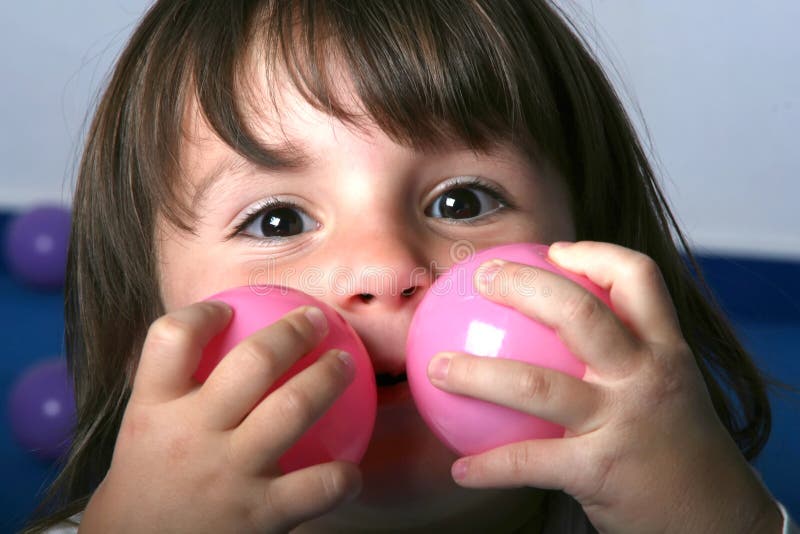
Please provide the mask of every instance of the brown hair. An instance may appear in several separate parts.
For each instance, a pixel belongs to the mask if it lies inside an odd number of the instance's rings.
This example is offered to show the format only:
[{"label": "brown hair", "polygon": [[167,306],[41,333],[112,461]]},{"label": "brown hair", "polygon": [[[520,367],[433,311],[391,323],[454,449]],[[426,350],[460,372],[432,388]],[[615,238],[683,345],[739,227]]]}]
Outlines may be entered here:
[{"label": "brown hair", "polygon": [[[272,73],[279,66],[310,104],[352,125],[367,117],[396,141],[416,148],[456,138],[477,149],[499,138],[512,140],[540,161],[547,161],[569,185],[578,238],[616,243],[647,254],[658,263],[677,309],[685,339],[693,350],[718,414],[746,458],[753,459],[766,443],[772,422],[764,380],[719,309],[653,175],[653,170],[611,85],[566,18],[545,0],[268,1],[160,0],[147,12],[119,59],[91,124],[77,179],[65,303],[68,360],[74,378],[78,415],[74,441],[64,466],[38,511],[42,518],[27,527],[34,532],[82,510],[108,468],[146,329],[162,312],[154,251],[154,227],[159,212],[183,229],[190,210],[179,202],[181,126],[188,104],[194,100],[219,137],[245,157],[268,168],[287,159],[258,144],[242,118],[243,70],[249,53],[257,49]],[[357,115],[337,100],[329,65],[333,54],[352,81],[363,110]]]}]

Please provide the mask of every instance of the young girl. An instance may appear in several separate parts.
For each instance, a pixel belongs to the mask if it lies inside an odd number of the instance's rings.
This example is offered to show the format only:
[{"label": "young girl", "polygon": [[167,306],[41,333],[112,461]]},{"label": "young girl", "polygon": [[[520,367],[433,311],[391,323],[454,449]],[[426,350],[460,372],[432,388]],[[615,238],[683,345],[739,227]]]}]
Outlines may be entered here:
[{"label": "young girl", "polygon": [[[778,532],[790,525],[749,464],[769,438],[770,413],[763,380],[710,296],[619,101],[596,63],[556,9],[546,1],[160,1],[153,4],[120,58],[89,131],[74,201],[74,218],[66,301],[67,337],[79,414],[72,450],[32,531],[79,524],[82,532],[476,531],[509,532]],[[423,424],[402,381],[405,336],[413,311],[437,272],[453,263],[452,245],[467,242],[476,249],[517,241],[575,243],[551,248],[550,259],[608,289],[616,314],[567,279],[512,263],[484,269],[476,282],[493,298],[551,326],[589,369],[584,380],[510,361],[443,353],[428,369],[433,383],[446,390],[527,411],[565,425],[566,438],[515,443],[460,460],[437,441]],[[270,384],[324,336],[325,324],[310,308],[295,312],[236,346],[202,386],[191,380],[205,342],[226,326],[230,309],[200,300],[220,290],[255,283],[280,281],[316,295],[337,309],[362,337],[378,374],[401,384],[382,387],[375,433],[362,463],[332,462],[283,475],[275,462],[348,385],[352,367],[344,355],[331,353],[258,403]],[[501,278],[532,274],[549,298],[490,290]],[[330,278],[307,273],[352,272],[354,284],[334,291]],[[375,268],[392,274],[392,281],[362,275]],[[699,283],[678,253],[685,252]]]}]

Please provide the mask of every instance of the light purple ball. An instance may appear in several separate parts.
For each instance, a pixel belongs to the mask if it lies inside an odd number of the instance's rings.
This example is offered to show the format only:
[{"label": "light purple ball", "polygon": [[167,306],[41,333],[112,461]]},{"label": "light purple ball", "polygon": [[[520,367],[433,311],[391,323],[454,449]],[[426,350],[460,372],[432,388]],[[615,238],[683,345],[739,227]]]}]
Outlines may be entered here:
[{"label": "light purple ball", "polygon": [[18,379],[12,387],[8,407],[12,434],[17,442],[26,450],[45,460],[53,460],[62,455],[69,447],[73,428],[75,423],[75,402],[73,389],[68,375],[65,358],[55,358],[42,361],[29,367]]},{"label": "light purple ball", "polygon": [[5,255],[8,269],[15,277],[25,283],[38,288],[47,289],[59,288],[64,284],[71,220],[70,211],[63,207],[52,205],[43,205],[32,209],[17,216],[10,222],[6,232]]}]

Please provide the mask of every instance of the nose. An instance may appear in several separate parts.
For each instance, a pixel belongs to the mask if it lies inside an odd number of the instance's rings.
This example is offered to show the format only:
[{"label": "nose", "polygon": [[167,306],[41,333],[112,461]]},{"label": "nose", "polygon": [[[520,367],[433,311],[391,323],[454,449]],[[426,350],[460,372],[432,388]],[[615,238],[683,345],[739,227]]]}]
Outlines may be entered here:
[{"label": "nose", "polygon": [[340,312],[360,336],[369,355],[376,373],[380,375],[402,376],[405,366],[405,344],[409,326],[418,304],[431,284],[430,269],[425,266],[421,254],[407,241],[386,235],[384,239],[375,235],[362,247],[355,247],[347,252],[345,260],[336,267],[332,276],[331,298]]},{"label": "nose", "polygon": [[401,375],[405,368],[405,347],[408,330],[416,308],[432,282],[431,275],[434,255],[440,240],[406,218],[405,208],[398,208],[394,202],[395,195],[388,195],[385,202],[382,196],[375,196],[371,210],[351,212],[346,221],[339,223],[326,239],[324,256],[331,262],[325,271],[328,287],[325,300],[334,306],[350,324],[363,341],[377,374]]},{"label": "nose", "polygon": [[336,253],[337,264],[330,273],[329,299],[360,336],[370,356],[376,373],[398,376],[405,371],[405,345],[408,329],[417,306],[431,284],[430,269],[426,264],[425,251],[429,249],[426,244],[415,240],[415,236],[402,232],[387,231],[366,236],[362,234],[346,251]]},{"label": "nose", "polygon": [[334,271],[331,279],[334,296],[338,308],[349,314],[392,312],[398,312],[408,309],[412,311],[430,285],[430,273],[422,258],[415,251],[413,247],[396,242],[389,243],[384,240],[380,245],[373,244],[359,251],[354,250],[347,253],[349,257],[341,262]]}]

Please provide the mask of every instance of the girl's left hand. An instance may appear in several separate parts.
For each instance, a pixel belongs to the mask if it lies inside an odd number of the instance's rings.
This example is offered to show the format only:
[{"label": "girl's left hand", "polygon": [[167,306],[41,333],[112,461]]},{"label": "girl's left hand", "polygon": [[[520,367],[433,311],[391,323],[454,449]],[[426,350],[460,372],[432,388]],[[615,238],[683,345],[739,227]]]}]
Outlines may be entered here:
[{"label": "girl's left hand", "polygon": [[[456,461],[452,470],[455,480],[464,487],[493,488],[526,486],[563,490],[577,499],[596,528],[602,532],[770,532],[781,533],[781,513],[717,416],[693,354],[683,336],[673,303],[657,264],[646,255],[614,244],[587,241],[550,248],[549,259],[564,269],[585,276],[608,291],[616,314],[594,295],[571,280],[542,269],[510,262],[500,264],[486,289],[487,265],[476,273],[476,284],[487,298],[509,306],[554,329],[570,351],[588,365],[583,380],[519,361],[453,354],[442,378],[433,377],[434,363],[428,368],[431,380],[439,388],[517,409],[563,425],[567,431],[563,439],[536,440],[514,443]],[[502,291],[499,285],[510,280],[535,280],[535,291]]]}]

